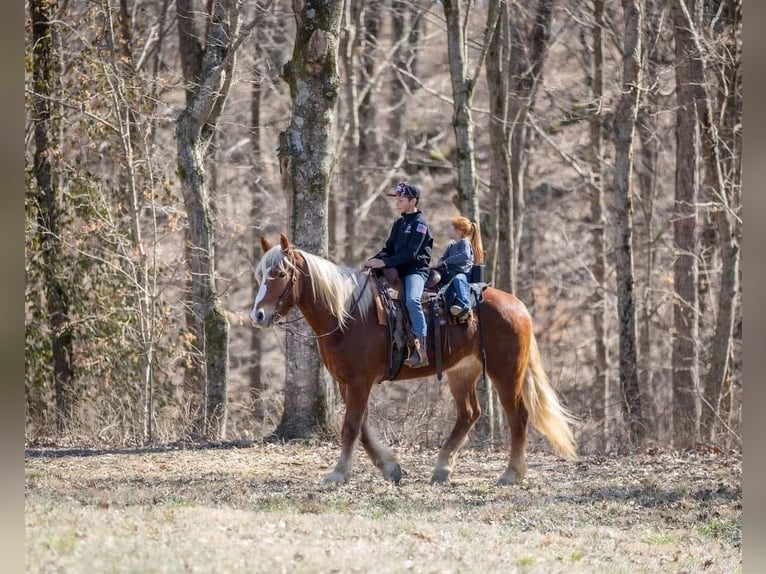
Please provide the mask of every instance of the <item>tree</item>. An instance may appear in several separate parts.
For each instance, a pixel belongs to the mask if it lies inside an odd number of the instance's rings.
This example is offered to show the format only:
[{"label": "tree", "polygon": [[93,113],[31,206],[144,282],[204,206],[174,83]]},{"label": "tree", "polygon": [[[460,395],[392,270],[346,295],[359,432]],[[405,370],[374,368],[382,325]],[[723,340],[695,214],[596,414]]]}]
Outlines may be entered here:
[{"label": "tree", "polygon": [[226,434],[229,324],[218,297],[215,286],[215,249],[210,205],[205,176],[204,159],[229,91],[237,48],[240,42],[238,4],[233,0],[213,0],[206,40],[206,45],[199,85],[190,102],[177,118],[176,131],[179,175],[189,223],[190,259],[187,263],[192,277],[192,309],[199,339],[198,344],[205,356],[205,394],[201,425],[196,431],[208,438],[221,440]]},{"label": "tree", "polygon": [[630,441],[636,444],[642,441],[647,430],[642,413],[637,369],[638,361],[636,345],[637,336],[636,325],[632,239],[632,217],[631,178],[633,154],[633,137],[635,129],[641,80],[641,30],[642,22],[640,0],[622,0],[625,23],[624,34],[622,90],[614,121],[615,159],[614,166],[615,220],[616,237],[615,246],[618,304],[619,344],[619,380],[622,397],[623,412],[628,425]]},{"label": "tree", "polygon": [[[450,75],[452,87],[453,109],[452,121],[456,144],[457,166],[457,198],[456,205],[463,216],[467,217],[476,223],[478,233],[481,233],[481,216],[479,208],[478,177],[476,166],[474,134],[474,123],[472,115],[472,102],[476,83],[494,35],[497,31],[497,21],[500,17],[500,11],[494,11],[495,20],[487,23],[482,49],[477,59],[473,73],[469,74],[468,42],[466,27],[467,13],[470,9],[470,3],[463,0],[444,0],[443,5],[447,26],[447,38]],[[485,377],[478,384],[479,408],[486,414],[477,423],[477,436],[494,441],[494,426],[495,422],[493,392]]]},{"label": "tree", "polygon": [[594,415],[597,421],[601,421],[603,439],[602,444],[608,448],[610,435],[608,406],[611,393],[609,371],[609,357],[607,341],[607,313],[606,294],[607,290],[606,269],[606,224],[604,190],[602,167],[603,158],[602,115],[601,111],[604,97],[604,65],[603,42],[604,18],[604,0],[594,0],[594,18],[592,44],[592,59],[587,68],[592,75],[588,79],[591,86],[592,105],[588,121],[589,127],[590,144],[588,157],[590,165],[590,193],[591,201],[590,218],[594,261],[593,270],[595,285],[593,294],[592,317],[594,330],[595,376],[595,402]]},{"label": "tree", "polygon": [[[392,111],[388,116],[389,130],[388,139],[397,143],[403,135],[402,120],[405,116],[408,105],[406,96],[412,93],[419,86],[417,74],[418,50],[418,45],[423,26],[423,14],[426,8],[421,0],[391,0],[391,33],[395,41],[393,53],[393,78],[390,93],[389,106]],[[396,146],[390,146],[391,158],[395,158],[397,153]]]},{"label": "tree", "polygon": [[636,225],[635,245],[638,256],[637,273],[640,289],[637,295],[638,355],[642,358],[639,368],[639,386],[645,390],[643,406],[648,423],[654,432],[658,433],[673,422],[659,416],[661,406],[658,399],[661,395],[653,385],[654,376],[660,369],[656,357],[662,352],[663,338],[655,337],[656,318],[665,299],[657,297],[656,273],[663,270],[657,264],[661,255],[656,246],[657,240],[670,225],[656,225],[657,216],[664,214],[665,182],[660,176],[659,162],[672,142],[663,133],[660,123],[667,100],[660,92],[660,73],[674,60],[669,34],[663,34],[665,19],[665,2],[661,0],[646,0],[644,7],[644,39],[642,43],[644,64],[644,83],[646,87],[640,100],[636,127],[640,148],[633,163],[639,192],[634,195],[641,218]]},{"label": "tree", "polygon": [[472,116],[472,102],[476,82],[489,46],[490,35],[494,32],[495,26],[491,24],[487,26],[484,46],[473,73],[469,75],[468,44],[466,34],[467,10],[470,10],[470,3],[463,0],[444,0],[443,7],[447,24],[447,39],[450,74],[452,86],[453,108],[452,122],[456,140],[457,166],[457,204],[461,214],[475,222],[480,232],[481,225],[479,208],[474,136],[474,124]]},{"label": "tree", "polygon": [[[200,12],[195,6],[195,0],[176,0],[178,39],[178,46],[181,68],[184,80],[184,89],[186,105],[191,106],[196,91],[199,87],[204,55],[203,36],[198,22]],[[185,333],[182,337],[186,347],[186,358],[184,372],[184,384],[186,390],[197,404],[198,411],[195,416],[195,426],[200,426],[199,420],[204,411],[204,368],[197,345],[201,338],[196,327],[197,323],[192,306],[187,304],[185,308]],[[193,259],[192,242],[189,236],[190,231],[187,226],[184,230],[184,257],[187,262]],[[194,277],[189,276],[186,280],[184,297],[186,301],[192,301]],[[208,11],[201,11],[205,18],[209,18]]]},{"label": "tree", "polygon": [[[676,121],[676,181],[673,225],[675,253],[673,268],[674,272],[673,327],[673,442],[678,447],[692,447],[698,438],[698,426],[700,413],[697,342],[699,338],[697,290],[698,275],[696,246],[697,242],[697,207],[700,169],[699,160],[699,133],[696,108],[703,103],[696,100],[697,94],[693,84],[691,37],[690,28],[677,4],[673,8],[673,14],[676,48],[676,61],[675,65],[677,102]],[[693,13],[696,0],[688,0]]]},{"label": "tree", "polygon": [[[326,256],[328,247],[328,199],[335,161],[335,108],[339,90],[338,57],[340,26],[344,3],[340,0],[325,2],[307,0],[294,3],[296,33],[292,59],[283,67],[283,77],[289,86],[292,102],[292,112],[289,125],[280,135],[278,152],[283,183],[291,199],[290,204],[292,242],[310,252]],[[295,333],[288,333],[286,342],[287,356],[284,413],[275,434],[284,438],[305,437],[330,423],[329,407],[334,403],[332,383],[320,363],[316,342],[304,321]]]},{"label": "tree", "polygon": [[545,58],[547,53],[550,30],[555,0],[539,0],[533,26],[530,34],[525,34],[526,22],[521,6],[515,3],[511,6],[509,69],[510,74],[508,112],[511,177],[512,227],[508,233],[509,241],[511,287],[516,290],[525,205],[524,175],[526,166],[526,149],[528,141],[528,119],[533,108],[538,87],[541,82]]},{"label": "tree", "polygon": [[51,98],[55,83],[56,53],[53,43],[53,29],[51,25],[51,3],[45,0],[30,0],[30,8],[34,43],[32,57],[34,89],[33,99],[35,152],[34,157],[34,172],[38,188],[38,196],[36,200],[40,248],[42,253],[44,282],[50,331],[57,424],[60,429],[71,419],[74,399],[73,389],[75,360],[69,313],[69,297],[62,275],[62,250],[59,223],[60,201],[53,161],[58,153],[57,124],[51,109]]},{"label": "tree", "polygon": [[[703,431],[705,438],[712,439],[729,368],[734,326],[737,318],[736,301],[739,288],[739,271],[741,223],[740,215],[741,205],[740,191],[741,183],[741,131],[734,128],[741,120],[741,73],[739,69],[741,58],[741,4],[736,0],[719,3],[725,22],[721,45],[723,53],[719,85],[722,95],[719,110],[714,110],[715,98],[707,81],[705,52],[696,23],[700,21],[682,0],[677,0],[674,13],[688,32],[690,56],[690,72],[700,125],[705,173],[705,188],[714,206],[712,217],[715,222],[721,261],[721,273],[717,315],[704,387]],[[720,132],[715,117],[723,117]]]},{"label": "tree", "polygon": [[488,27],[495,23],[495,28],[488,50],[486,72],[487,87],[489,96],[490,112],[488,129],[490,138],[490,186],[493,204],[497,208],[490,211],[493,216],[492,228],[493,246],[489,251],[493,257],[489,267],[495,284],[498,288],[510,292],[515,292],[514,277],[511,273],[511,265],[500,262],[499,254],[511,253],[511,238],[513,231],[513,204],[511,200],[511,178],[509,158],[510,153],[508,131],[508,50],[509,18],[507,3],[496,0],[492,0],[489,4],[487,17]]}]

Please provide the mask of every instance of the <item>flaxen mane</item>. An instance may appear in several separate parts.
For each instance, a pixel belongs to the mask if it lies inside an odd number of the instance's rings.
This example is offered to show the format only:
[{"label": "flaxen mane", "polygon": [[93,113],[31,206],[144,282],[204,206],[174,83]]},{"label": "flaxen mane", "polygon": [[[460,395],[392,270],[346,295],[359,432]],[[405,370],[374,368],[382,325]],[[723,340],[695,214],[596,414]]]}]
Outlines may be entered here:
[{"label": "flaxen mane", "polygon": [[[301,255],[306,262],[314,293],[338,320],[341,329],[345,329],[353,311],[358,308],[363,321],[373,303],[373,292],[364,274],[352,268],[339,265],[315,255],[296,249],[295,252]],[[280,246],[273,246],[262,258],[255,271],[255,277],[259,285],[272,268],[289,273],[295,266],[283,253]]]}]

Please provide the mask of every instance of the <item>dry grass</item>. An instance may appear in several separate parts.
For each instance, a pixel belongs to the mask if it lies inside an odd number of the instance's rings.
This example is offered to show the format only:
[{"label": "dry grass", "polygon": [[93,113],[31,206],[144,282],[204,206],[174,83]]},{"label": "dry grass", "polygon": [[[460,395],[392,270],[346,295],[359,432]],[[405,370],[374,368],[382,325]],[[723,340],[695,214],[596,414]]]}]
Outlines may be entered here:
[{"label": "dry grass", "polygon": [[407,473],[399,487],[385,483],[361,451],[350,484],[340,488],[323,486],[320,479],[336,462],[337,446],[328,444],[266,444],[243,448],[109,452],[28,451],[25,464],[26,502],[26,571],[32,572],[581,572],[741,572],[741,458],[738,454],[664,453],[620,457],[586,456],[580,464],[570,464],[548,454],[530,453],[528,478],[521,487],[497,487],[494,482],[506,463],[504,452],[465,451],[457,467],[452,486],[428,484],[436,450],[399,449],[400,462]]}]

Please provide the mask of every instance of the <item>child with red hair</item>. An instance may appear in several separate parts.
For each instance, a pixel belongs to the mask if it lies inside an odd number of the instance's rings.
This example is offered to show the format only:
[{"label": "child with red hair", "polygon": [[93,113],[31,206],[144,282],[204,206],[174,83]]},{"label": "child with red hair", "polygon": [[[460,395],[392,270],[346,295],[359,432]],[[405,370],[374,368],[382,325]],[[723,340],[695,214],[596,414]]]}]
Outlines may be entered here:
[{"label": "child with red hair", "polygon": [[451,219],[447,230],[447,234],[451,241],[438,261],[437,268],[442,275],[442,280],[445,284],[451,280],[452,301],[448,291],[447,300],[451,314],[459,319],[470,318],[471,314],[471,305],[469,297],[468,277],[474,264],[482,263],[484,257],[480,234],[475,223],[462,216],[456,216]]}]

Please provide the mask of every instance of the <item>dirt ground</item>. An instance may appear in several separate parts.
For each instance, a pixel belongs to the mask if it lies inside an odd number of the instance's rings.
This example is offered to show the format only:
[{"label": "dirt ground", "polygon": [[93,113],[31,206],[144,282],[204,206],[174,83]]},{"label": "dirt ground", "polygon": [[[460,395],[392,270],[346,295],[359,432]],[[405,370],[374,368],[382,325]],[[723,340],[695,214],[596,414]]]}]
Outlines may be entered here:
[{"label": "dirt ground", "polygon": [[527,480],[520,486],[500,487],[494,483],[506,464],[505,452],[464,450],[449,486],[429,484],[436,449],[396,449],[405,474],[399,487],[384,482],[361,450],[349,483],[339,488],[322,485],[322,477],[333,468],[338,452],[337,445],[299,443],[199,449],[157,449],[150,451],[27,450],[25,460],[26,572],[371,572],[700,572],[742,572],[742,514],[741,455],[736,453],[650,451],[632,456],[585,456],[580,463],[568,463],[550,454],[529,452]]}]

